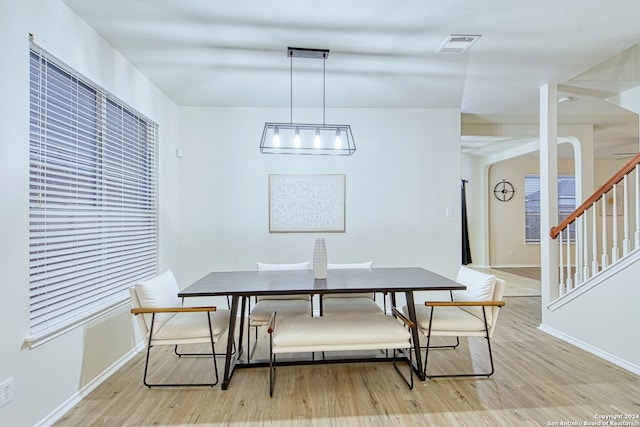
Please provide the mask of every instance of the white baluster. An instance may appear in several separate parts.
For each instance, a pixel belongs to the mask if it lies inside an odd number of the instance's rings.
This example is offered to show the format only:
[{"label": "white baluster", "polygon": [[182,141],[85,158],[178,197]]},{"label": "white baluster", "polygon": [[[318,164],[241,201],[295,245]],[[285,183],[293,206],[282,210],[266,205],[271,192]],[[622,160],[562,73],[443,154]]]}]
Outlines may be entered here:
[{"label": "white baluster", "polygon": [[602,271],[608,267],[607,240],[607,234],[606,211],[606,194],[603,194],[602,199],[602,260],[601,258]]},{"label": "white baluster", "polygon": [[583,226],[582,238],[583,244],[583,256],[582,254],[583,264],[582,279],[581,283],[589,279],[590,276],[588,258],[588,218],[587,216],[589,211],[585,211],[581,217],[581,219]]},{"label": "white baluster", "polygon": [[564,271],[563,252],[564,248],[563,247],[563,232],[561,231],[558,236],[559,238],[559,292],[559,296],[561,296],[565,293],[564,278]]},{"label": "white baluster", "polygon": [[598,273],[598,266],[597,235],[597,227],[596,229],[597,221],[597,202],[594,202],[591,209],[592,217],[592,254],[593,252],[592,259],[592,274],[595,275]]},{"label": "white baluster", "polygon": [[617,206],[617,184],[614,183],[612,193],[613,191],[612,222],[612,254],[611,263],[614,264],[618,261],[619,256],[618,237],[618,229]]},{"label": "white baluster", "polygon": [[583,229],[582,222],[582,216],[579,216],[574,223],[575,229],[574,243],[575,245],[575,273],[573,278],[574,280],[574,287],[578,286],[583,282],[582,275],[582,266],[583,262],[582,245],[582,233]]},{"label": "white baluster", "polygon": [[573,289],[572,271],[571,254],[571,246],[570,227],[566,227],[567,235],[567,246],[566,244],[567,251],[567,263],[566,272],[567,276],[566,283],[566,288],[567,292]]},{"label": "white baluster", "polygon": [[623,181],[623,242],[622,246],[623,250],[623,257],[629,253],[630,249],[629,229],[628,208],[628,179],[626,174]]},{"label": "white baluster", "polygon": [[636,165],[635,176],[635,211],[635,244],[634,248],[636,249],[640,248],[640,165]]}]

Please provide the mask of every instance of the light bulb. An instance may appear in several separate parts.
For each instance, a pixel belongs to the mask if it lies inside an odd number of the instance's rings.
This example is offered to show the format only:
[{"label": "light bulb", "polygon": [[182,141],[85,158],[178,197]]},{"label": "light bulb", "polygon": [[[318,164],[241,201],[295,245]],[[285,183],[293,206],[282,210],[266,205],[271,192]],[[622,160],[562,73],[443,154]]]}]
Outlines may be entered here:
[{"label": "light bulb", "polygon": [[294,142],[294,146],[295,148],[299,148],[301,144],[301,141],[299,132],[299,128],[296,128],[295,131]]},{"label": "light bulb", "polygon": [[337,149],[341,149],[342,147],[342,142],[339,129],[336,129],[336,135],[334,143],[334,147]]},{"label": "light bulb", "polygon": [[316,128],[316,132],[314,140],[314,147],[316,148],[320,148],[322,144],[322,142],[320,136],[320,130]]},{"label": "light bulb", "polygon": [[274,147],[278,147],[280,146],[280,142],[279,129],[278,127],[275,127],[274,131],[273,144]]}]

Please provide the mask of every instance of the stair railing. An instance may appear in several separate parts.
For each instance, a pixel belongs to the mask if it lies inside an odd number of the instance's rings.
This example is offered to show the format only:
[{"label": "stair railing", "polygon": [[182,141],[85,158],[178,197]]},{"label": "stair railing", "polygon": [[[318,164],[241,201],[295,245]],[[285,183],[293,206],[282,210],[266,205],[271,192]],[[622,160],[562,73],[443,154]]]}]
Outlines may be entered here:
[{"label": "stair railing", "polygon": [[[640,248],[640,153],[638,153],[595,192],[558,225],[550,230],[550,238],[558,239],[559,251],[559,296],[568,293],[586,281],[618,262],[633,250]],[[630,236],[630,224],[634,220],[635,233],[632,245]],[[575,222],[576,226],[573,237],[569,225]],[[630,218],[630,207],[634,218]],[[630,181],[635,182],[632,188]]]}]

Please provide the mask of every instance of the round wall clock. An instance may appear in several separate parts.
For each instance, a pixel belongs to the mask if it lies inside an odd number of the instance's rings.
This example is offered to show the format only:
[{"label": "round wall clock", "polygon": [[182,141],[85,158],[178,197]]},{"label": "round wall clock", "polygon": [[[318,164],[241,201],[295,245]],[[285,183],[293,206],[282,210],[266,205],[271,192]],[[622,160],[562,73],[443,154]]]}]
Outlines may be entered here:
[{"label": "round wall clock", "polygon": [[512,199],[515,193],[515,190],[512,184],[504,179],[502,181],[496,184],[493,191],[496,198],[502,202],[506,202]]}]

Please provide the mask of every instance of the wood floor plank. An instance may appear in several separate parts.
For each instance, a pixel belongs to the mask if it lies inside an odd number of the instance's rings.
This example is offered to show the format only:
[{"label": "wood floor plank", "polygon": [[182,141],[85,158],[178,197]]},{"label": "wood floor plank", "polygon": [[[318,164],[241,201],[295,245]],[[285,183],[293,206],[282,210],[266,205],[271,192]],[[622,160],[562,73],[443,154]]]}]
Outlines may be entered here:
[{"label": "wood floor plank", "polygon": [[[640,414],[640,381],[638,376],[538,330],[540,319],[540,297],[507,297],[492,341],[496,373],[490,378],[437,379],[417,382],[413,392],[408,389],[389,363],[338,364],[306,366],[283,366],[278,368],[273,399],[268,396],[268,368],[237,370],[227,391],[218,388],[148,389],[142,385],[143,354],[138,355],[90,394],[59,421],[56,426],[192,426],[337,426],[461,426],[547,426],[554,422],[596,421],[595,414]],[[434,350],[434,369],[474,368],[484,370],[486,359],[484,338],[463,339],[460,350]],[[205,375],[206,366],[193,359],[178,360],[169,349],[157,349],[163,357],[152,368],[160,370],[162,377],[188,372]],[[266,339],[262,335],[255,353],[266,355]]]}]

